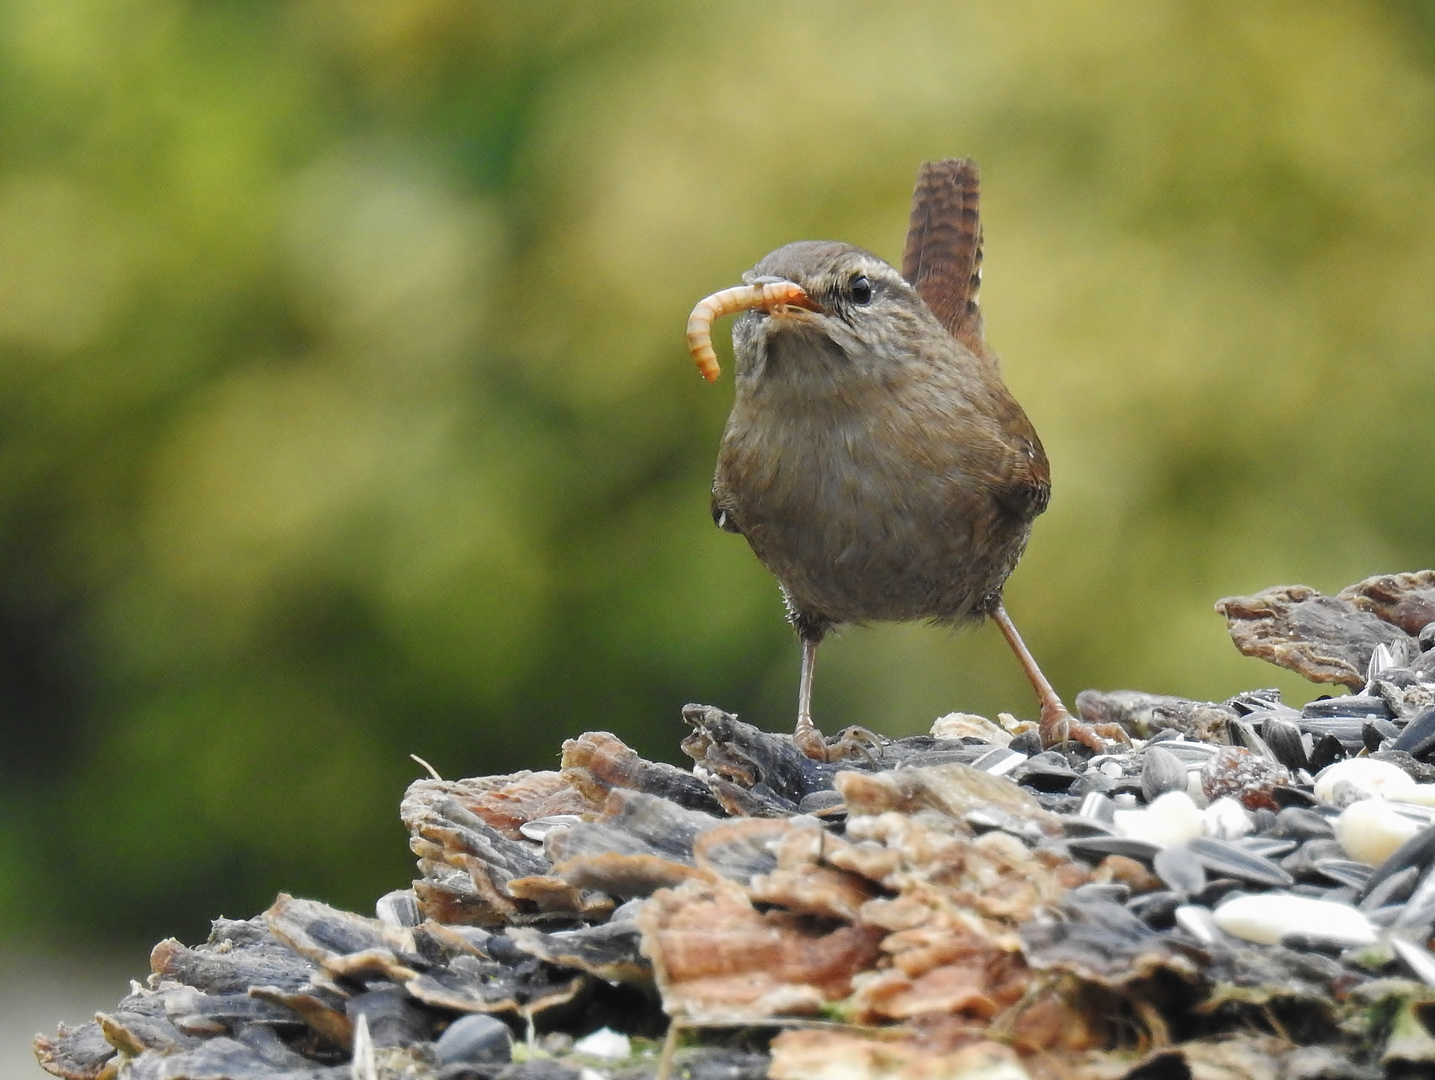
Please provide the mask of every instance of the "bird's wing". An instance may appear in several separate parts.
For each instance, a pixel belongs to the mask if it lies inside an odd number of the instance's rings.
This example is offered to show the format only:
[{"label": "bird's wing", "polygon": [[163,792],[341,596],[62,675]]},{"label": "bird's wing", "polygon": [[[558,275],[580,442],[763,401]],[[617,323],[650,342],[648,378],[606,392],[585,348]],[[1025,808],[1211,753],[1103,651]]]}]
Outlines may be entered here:
[{"label": "bird's wing", "polygon": [[[995,372],[998,359],[985,343],[979,299],[983,242],[979,209],[979,171],[974,160],[952,158],[923,164],[917,178],[903,259],[902,274],[949,333]],[[998,501],[1016,515],[1031,517],[1044,511],[1050,498],[1050,469],[1045,453],[1030,420],[1002,386],[1002,393],[988,405],[989,415],[1002,430],[999,474],[989,478]]]}]

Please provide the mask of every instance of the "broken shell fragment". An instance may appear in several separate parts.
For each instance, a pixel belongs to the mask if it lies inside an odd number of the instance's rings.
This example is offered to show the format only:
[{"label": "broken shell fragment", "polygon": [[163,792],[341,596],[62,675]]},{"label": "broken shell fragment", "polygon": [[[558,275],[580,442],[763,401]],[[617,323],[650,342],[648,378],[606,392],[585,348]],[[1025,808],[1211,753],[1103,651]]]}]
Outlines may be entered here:
[{"label": "broken shell fragment", "polygon": [[777,1015],[810,1015],[850,992],[852,976],[872,965],[877,956],[881,931],[848,925],[823,933],[793,923],[778,912],[759,913],[741,888],[731,883],[690,881],[674,889],[657,891],[637,916],[645,953],[651,961],[667,1014],[707,1022],[747,1022]]},{"label": "broken shell fragment", "polygon": [[1435,620],[1435,571],[1428,570],[1372,577],[1341,590],[1337,595],[1337,599],[1347,602],[1359,610],[1372,613],[1381,619],[1399,627],[1412,636],[1418,635],[1423,628]]},{"label": "broken shell fragment", "polygon": [[1275,760],[1237,746],[1227,746],[1221,748],[1201,769],[1202,793],[1210,800],[1214,801],[1226,796],[1234,798],[1248,809],[1267,808],[1273,810],[1279,809],[1271,793],[1274,787],[1288,783],[1290,779],[1289,771]]},{"label": "broken shell fragment", "polygon": [[1337,683],[1356,689],[1363,686],[1370,657],[1379,644],[1414,642],[1404,631],[1341,597],[1328,597],[1307,586],[1276,586],[1253,596],[1225,598],[1217,603],[1216,610],[1225,617],[1234,643],[1241,652],[1292,670],[1314,682]]},{"label": "broken shell fragment", "polygon": [[[380,899],[375,920],[284,895],[261,918],[217,921],[207,944],[160,943],[152,955],[153,978],[97,1021],[34,1042],[43,1067],[65,1080],[288,1079],[348,1075],[351,1055],[379,1075],[445,1080],[502,1069],[511,1035],[541,1021],[553,1078],[596,1069],[593,1044],[572,1041],[602,1022],[644,1039],[677,1028],[795,1026],[765,1050],[708,1044],[677,1049],[672,1070],[698,1079],[891,1080],[1174,1075],[1362,1075],[1340,1067],[1398,1039],[1368,1025],[1372,1001],[1391,992],[1391,953],[1421,980],[1435,982],[1428,944],[1435,927],[1435,831],[1429,751],[1435,683],[1418,662],[1398,672],[1377,642],[1371,664],[1383,681],[1361,693],[1290,708],[1275,691],[1250,691],[1220,704],[1141,696],[1153,742],[1090,756],[1047,752],[1019,733],[1016,751],[983,719],[946,716],[931,733],[882,742],[868,758],[817,763],[776,735],[712,706],[687,706],[689,769],[647,761],[611,734],[589,731],[564,744],[561,769],[459,781],[417,780],[400,807],[418,863],[417,881]],[[1294,1042],[1248,1034],[1255,1011],[1280,1017]],[[1086,707],[1123,708],[1117,694],[1085,695]]]},{"label": "broken shell fragment", "polygon": [[949,1048],[914,1034],[898,1040],[820,1030],[795,1030],[782,1033],[772,1044],[771,1080],[891,1080],[895,1077],[927,1077],[948,1080],[1029,1080],[1030,1075],[1011,1048],[987,1039]]}]

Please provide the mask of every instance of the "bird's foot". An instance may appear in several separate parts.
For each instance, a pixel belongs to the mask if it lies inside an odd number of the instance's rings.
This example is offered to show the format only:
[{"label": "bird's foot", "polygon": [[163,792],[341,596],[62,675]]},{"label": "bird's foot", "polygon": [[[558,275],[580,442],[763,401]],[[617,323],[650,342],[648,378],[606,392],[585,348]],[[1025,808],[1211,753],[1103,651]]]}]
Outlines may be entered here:
[{"label": "bird's foot", "polygon": [[793,745],[807,757],[818,762],[831,763],[858,756],[865,757],[869,763],[875,763],[883,744],[882,737],[861,726],[848,727],[830,741],[813,725],[810,719],[800,720],[792,737]]},{"label": "bird's foot", "polygon": [[1040,718],[1040,732],[1043,748],[1049,748],[1063,741],[1075,740],[1099,753],[1112,752],[1118,744],[1130,745],[1130,738],[1119,724],[1090,724],[1075,717],[1059,703],[1043,706]]}]

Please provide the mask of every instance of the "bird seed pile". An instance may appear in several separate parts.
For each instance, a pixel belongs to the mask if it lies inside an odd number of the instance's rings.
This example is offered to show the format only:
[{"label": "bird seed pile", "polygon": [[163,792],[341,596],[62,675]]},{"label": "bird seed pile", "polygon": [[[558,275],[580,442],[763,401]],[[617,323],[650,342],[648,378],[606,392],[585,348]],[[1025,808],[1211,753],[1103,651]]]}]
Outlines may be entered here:
[{"label": "bird seed pile", "polygon": [[35,1039],[40,1064],[65,1080],[285,1080],[396,1077],[499,1080],[876,1080],[879,1076],[968,1080],[1406,1077],[1435,1071],[1435,571],[1372,578],[1331,597],[1296,586],[1220,602],[1238,649],[1354,691],[1295,709],[1259,689],[1216,704],[1133,692],[1085,692],[1076,699],[1083,720],[1123,725],[1133,741],[1102,754],[1072,742],[1043,751],[1034,727],[953,714],[922,736],[885,743],[865,756],[825,765],[715,707],[687,707],[689,770],[643,760],[612,734],[591,731],[564,743],[560,770],[412,784],[400,807],[419,866],[412,888],[384,895],[371,918],[285,895],[253,920],[218,920],[207,943],[156,945],[149,982],[91,1022]]}]

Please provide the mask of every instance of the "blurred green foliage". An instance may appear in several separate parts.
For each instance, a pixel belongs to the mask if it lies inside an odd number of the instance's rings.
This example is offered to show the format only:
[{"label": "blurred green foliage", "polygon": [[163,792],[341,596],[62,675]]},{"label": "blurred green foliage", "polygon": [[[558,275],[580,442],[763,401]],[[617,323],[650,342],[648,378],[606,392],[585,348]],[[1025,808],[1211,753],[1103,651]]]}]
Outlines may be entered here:
[{"label": "blurred green foliage", "polygon": [[[1212,601],[1289,580],[1332,590],[1369,574],[1435,563],[1435,22],[1424,4],[1087,0],[699,5],[629,0],[12,0],[0,6],[0,763],[0,906],[12,935],[200,936],[209,916],[253,914],[281,887],[363,910],[411,872],[395,805],[420,753],[449,776],[551,766],[565,736],[605,727],[649,755],[676,760],[682,703],[708,700],[780,729],[792,715],[798,655],[772,582],[739,540],[711,528],[706,487],[731,388],[698,380],[681,340],[689,307],[782,242],[841,238],[899,257],[912,177],[923,158],[971,153],[984,167],[988,331],[1054,462],[1054,501],[1008,591],[1009,607],[1060,688],[1131,687],[1211,698],[1272,682],[1306,698],[1316,691],[1234,653]],[[816,704],[820,722],[909,734],[949,710],[1033,712],[1028,689],[991,628],[961,635],[918,626],[853,629],[823,649]]]}]

